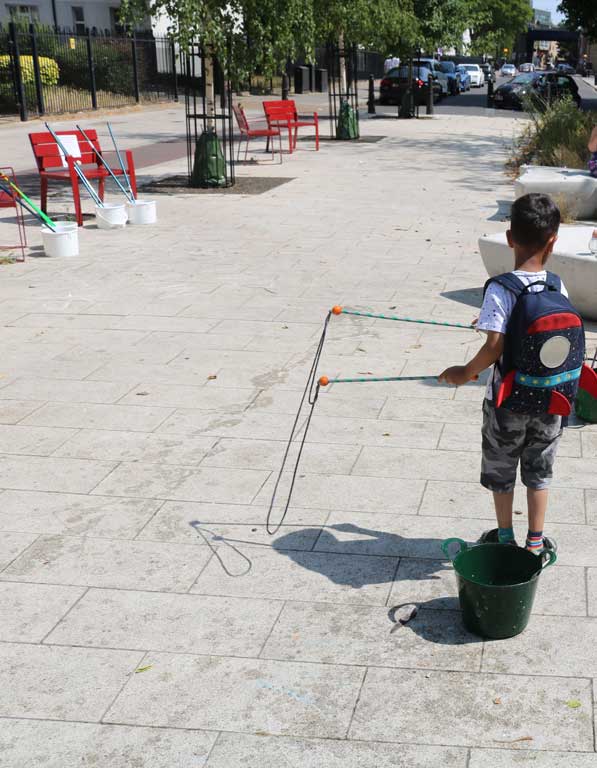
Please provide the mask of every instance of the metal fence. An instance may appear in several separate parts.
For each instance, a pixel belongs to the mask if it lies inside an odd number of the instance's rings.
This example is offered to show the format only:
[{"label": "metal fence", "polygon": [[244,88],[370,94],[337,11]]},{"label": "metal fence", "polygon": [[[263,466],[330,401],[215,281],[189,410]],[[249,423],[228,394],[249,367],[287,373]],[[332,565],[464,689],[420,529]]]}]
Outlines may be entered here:
[{"label": "metal fence", "polygon": [[162,38],[116,37],[74,34],[69,32],[56,32],[31,25],[27,28],[11,23],[6,27],[0,27],[0,113],[19,114],[23,121],[28,117],[101,108],[110,108],[161,100],[178,99],[176,51],[170,40]]}]

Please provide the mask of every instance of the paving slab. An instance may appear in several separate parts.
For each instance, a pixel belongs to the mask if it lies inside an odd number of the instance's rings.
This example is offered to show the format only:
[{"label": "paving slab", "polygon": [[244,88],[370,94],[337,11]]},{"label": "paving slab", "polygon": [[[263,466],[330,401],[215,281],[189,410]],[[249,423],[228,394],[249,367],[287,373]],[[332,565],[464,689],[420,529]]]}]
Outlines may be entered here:
[{"label": "paving slab", "polygon": [[160,424],[171,414],[173,409],[155,407],[95,404],[46,404],[25,419],[23,423],[35,426],[125,430],[147,432],[153,431]]},{"label": "paving slab", "polygon": [[0,715],[6,717],[21,717],[99,721],[143,656],[142,653],[132,651],[57,647],[16,643],[2,643],[0,647],[0,682],[4,694],[0,703]]},{"label": "paving slab", "polygon": [[104,718],[104,722],[186,728],[200,728],[316,737],[345,738],[365,671],[358,667],[316,665],[260,660],[150,653],[143,659],[143,664],[152,667],[146,673],[133,675]]},{"label": "paving slab", "polygon": [[[329,475],[298,473],[292,498],[294,504],[301,507],[324,508],[340,508],[347,511],[364,512],[375,510],[382,512],[398,512],[405,515],[416,514],[424,488],[424,481],[417,479],[396,480],[390,477],[374,478],[349,475]],[[256,504],[269,504],[277,475],[273,475],[263,487],[255,499]],[[279,485],[278,497],[280,501],[286,497],[289,486],[288,474]]]},{"label": "paving slab", "polygon": [[[397,676],[395,670],[370,668],[367,673],[348,737],[366,740],[381,739],[409,743],[425,742],[445,745],[486,747],[492,744],[538,750],[553,749],[593,752],[593,738],[591,680],[579,678],[542,677],[480,674],[459,672],[404,670]],[[421,734],[421,725],[428,718],[434,726]],[[572,710],[565,702],[579,700],[580,706]],[[387,716],[388,707],[394,713],[390,727]]]},{"label": "paving slab", "polygon": [[169,592],[186,592],[193,583],[209,559],[211,553],[207,547],[191,548],[187,545],[163,544],[157,545],[151,542],[134,542],[112,539],[81,538],[72,536],[41,536],[0,575],[0,579],[31,582],[127,589],[142,589]]},{"label": "paving slab", "polygon": [[38,534],[26,533],[22,533],[6,532],[0,538],[0,570],[5,568],[36,540]]},{"label": "paving slab", "polygon": [[[458,607],[456,581],[452,566],[447,561],[411,558],[401,558],[393,587],[387,605],[399,605],[405,603],[414,603],[424,607],[450,610]],[[585,568],[557,564],[555,568],[549,570],[542,574],[535,597],[533,613],[551,616],[587,616],[587,592]]]},{"label": "paving slab", "polygon": [[294,542],[294,534],[288,534],[278,538],[275,546],[285,549],[255,548],[243,547],[242,552],[250,561],[251,567],[248,571],[247,562],[236,553],[219,550],[224,562],[233,573],[240,574],[237,578],[232,578],[224,571],[220,562],[212,559],[192,588],[192,593],[246,597],[259,597],[282,600],[302,600],[308,602],[334,602],[379,605],[385,604],[396,569],[398,560],[391,557],[375,557],[307,552],[291,549]]},{"label": "paving slab", "polygon": [[9,400],[17,398],[68,403],[114,403],[128,393],[130,387],[126,384],[114,382],[60,381],[37,378],[20,378],[0,389],[0,398]]},{"label": "paving slab", "polygon": [[51,644],[206,654],[225,656],[258,656],[282,608],[280,602],[256,599],[164,594],[146,592],[90,589],[76,607],[54,629],[45,641]]},{"label": "paving slab", "polygon": [[18,583],[0,583],[0,602],[2,606],[2,622],[0,626],[0,639],[4,642],[16,642],[37,643],[41,641],[84,593],[84,588],[64,586]]},{"label": "paving slab", "polygon": [[209,437],[190,437],[164,436],[151,433],[144,433],[116,430],[81,430],[72,437],[66,439],[54,452],[56,456],[114,461],[175,464],[179,464],[191,466],[200,464],[215,444],[217,439]]},{"label": "paving slab", "polygon": [[439,451],[385,447],[384,448],[365,446],[353,470],[353,475],[376,477],[413,478],[413,477],[434,480],[449,480],[457,479],[470,482],[478,482],[480,462],[471,461],[471,453],[460,451]]},{"label": "paving slab", "polygon": [[488,640],[485,644],[482,666],[483,671],[516,674],[523,674],[533,667],[538,657],[550,674],[565,677],[575,676],[581,668],[587,677],[597,677],[597,662],[594,651],[597,640],[597,618],[576,618],[572,632],[570,617],[545,616],[535,616],[525,631],[506,644]]},{"label": "paving slab", "polygon": [[135,536],[159,508],[162,502],[153,500],[125,499],[78,494],[54,493],[6,490],[0,496],[0,530],[56,534],[89,535],[97,537],[129,539]]},{"label": "paving slab", "polygon": [[[288,443],[283,440],[264,440],[233,438],[220,438],[202,461],[202,466],[245,468],[269,470],[279,470]],[[349,474],[360,453],[359,445],[317,444],[306,443],[301,456],[301,470],[307,473],[338,474]],[[290,468],[296,460],[300,444],[297,440],[291,447],[287,461]],[[184,438],[184,445],[193,438]],[[211,440],[215,443],[215,438],[206,438]]]},{"label": "paving slab", "polygon": [[0,401],[0,424],[16,424],[24,418],[31,414],[43,405],[44,401],[30,401],[17,399],[15,400],[6,400]]},{"label": "paving slab", "polygon": [[483,768],[488,765],[495,766],[495,768],[515,768],[529,766],[536,768],[594,768],[597,764],[597,755],[578,752],[573,750],[569,752],[554,751],[544,752],[524,752],[517,750],[502,749],[498,750],[472,749],[469,768]]},{"label": "paving slab", "polygon": [[270,768],[302,766],[302,768],[386,768],[435,768],[440,765],[444,768],[466,768],[467,749],[401,745],[393,744],[330,740],[304,740],[225,733],[221,733],[209,757],[208,768],[239,768],[243,766]]},{"label": "paving slab", "polygon": [[375,607],[297,603],[290,602],[285,605],[261,654],[262,658],[317,662],[323,664],[339,663],[357,665],[478,671],[481,663],[482,642],[464,630],[458,616],[449,611],[437,611],[421,610],[404,625],[388,609]]},{"label": "paving slab", "polygon": [[[146,538],[167,541],[197,541],[197,535],[190,525],[194,520],[215,531],[219,531],[221,526],[247,526],[251,528],[265,529],[265,523],[269,508],[264,506],[235,504],[167,501],[137,536],[142,539]],[[286,524],[290,524],[293,528],[305,528],[302,538],[306,539],[312,534],[317,538],[321,526],[330,514],[328,509],[305,509],[291,506],[286,517]],[[284,509],[276,505],[272,511],[272,524],[277,524],[283,515]]]},{"label": "paving slab", "polygon": [[173,764],[190,768],[203,768],[217,736],[215,732],[147,728],[67,722],[11,719],[2,719],[0,731],[0,747],[7,764],[27,768],[64,768],[81,765],[108,765],[112,768],[131,768],[150,764],[152,768],[172,768]]},{"label": "paving slab", "polygon": [[[492,494],[478,483],[471,483],[428,480],[419,511],[420,515],[474,518],[479,520],[479,533],[490,526],[484,520],[495,522],[495,512]],[[585,524],[585,496],[582,490],[557,487],[553,487],[550,491],[546,521],[546,531],[550,528],[552,523]],[[519,484],[515,489],[514,508],[516,525],[524,525],[527,519],[526,489]]]},{"label": "paving slab", "polygon": [[3,454],[0,458],[0,486],[6,489],[86,493],[90,491],[113,470],[115,463],[33,456],[23,457]]},{"label": "paving slab", "polygon": [[164,464],[144,464],[133,462],[119,465],[104,481],[95,487],[94,493],[104,495],[170,499],[175,500],[225,502],[247,504],[252,502],[270,475],[269,471],[215,468],[205,469],[192,467],[172,466]]}]

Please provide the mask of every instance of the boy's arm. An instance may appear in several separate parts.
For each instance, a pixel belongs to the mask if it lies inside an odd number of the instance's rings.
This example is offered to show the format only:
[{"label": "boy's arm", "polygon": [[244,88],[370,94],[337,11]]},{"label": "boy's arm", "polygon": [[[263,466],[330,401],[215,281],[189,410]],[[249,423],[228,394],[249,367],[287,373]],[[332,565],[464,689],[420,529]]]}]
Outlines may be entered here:
[{"label": "boy's arm", "polygon": [[448,368],[441,373],[438,378],[439,382],[444,382],[458,386],[465,384],[469,381],[477,378],[480,373],[498,360],[502,356],[504,345],[504,334],[494,331],[489,331],[485,343],[477,353],[473,359],[463,366],[453,366]]}]

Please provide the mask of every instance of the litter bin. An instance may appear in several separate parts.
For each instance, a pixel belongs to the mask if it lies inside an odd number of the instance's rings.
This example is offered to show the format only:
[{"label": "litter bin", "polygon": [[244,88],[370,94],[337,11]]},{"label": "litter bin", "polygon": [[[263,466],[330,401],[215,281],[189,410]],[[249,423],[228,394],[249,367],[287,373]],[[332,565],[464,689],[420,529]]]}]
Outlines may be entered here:
[{"label": "litter bin", "polygon": [[[463,622],[469,631],[484,638],[501,639],[514,636],[522,632],[528,624],[531,613],[539,576],[544,568],[553,564],[557,558],[555,552],[550,551],[538,556],[521,547],[491,543],[481,544],[470,547],[461,539],[451,538],[444,541],[441,546],[444,553],[451,560],[455,570]],[[448,548],[454,543],[459,543],[459,552],[452,558]]]},{"label": "litter bin", "polygon": [[328,91],[328,73],[327,69],[315,69],[315,88],[316,92],[324,93]]},{"label": "litter bin", "polygon": [[309,91],[309,71],[308,67],[304,66],[297,66],[294,73],[295,85],[295,94],[301,94],[305,93]]}]

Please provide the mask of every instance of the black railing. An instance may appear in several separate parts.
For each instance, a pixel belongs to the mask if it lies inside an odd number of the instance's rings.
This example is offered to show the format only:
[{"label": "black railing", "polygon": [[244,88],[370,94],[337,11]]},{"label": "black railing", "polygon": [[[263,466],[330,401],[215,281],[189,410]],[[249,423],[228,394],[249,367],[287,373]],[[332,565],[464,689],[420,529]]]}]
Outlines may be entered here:
[{"label": "black railing", "polygon": [[57,32],[31,24],[28,29],[12,23],[5,27],[0,27],[0,112],[20,114],[21,119],[46,114],[55,114],[100,108],[111,108],[158,100],[177,100],[177,54],[171,41],[165,38],[110,36],[93,34],[77,35],[67,31]]}]

